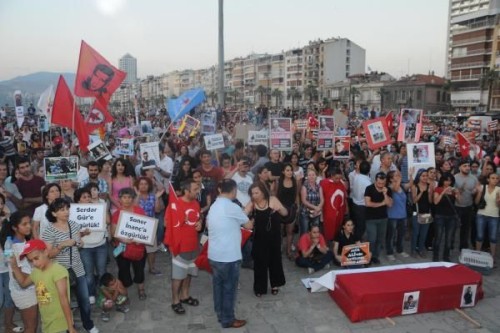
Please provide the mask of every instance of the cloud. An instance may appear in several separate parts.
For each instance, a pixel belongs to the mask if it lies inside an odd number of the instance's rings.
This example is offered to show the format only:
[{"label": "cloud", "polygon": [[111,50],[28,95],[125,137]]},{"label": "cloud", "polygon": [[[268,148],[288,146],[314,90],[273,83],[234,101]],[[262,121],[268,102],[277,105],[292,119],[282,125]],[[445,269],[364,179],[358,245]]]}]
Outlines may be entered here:
[{"label": "cloud", "polygon": [[112,16],[116,14],[125,4],[126,0],[95,0],[96,5],[99,12],[104,15],[108,16]]}]

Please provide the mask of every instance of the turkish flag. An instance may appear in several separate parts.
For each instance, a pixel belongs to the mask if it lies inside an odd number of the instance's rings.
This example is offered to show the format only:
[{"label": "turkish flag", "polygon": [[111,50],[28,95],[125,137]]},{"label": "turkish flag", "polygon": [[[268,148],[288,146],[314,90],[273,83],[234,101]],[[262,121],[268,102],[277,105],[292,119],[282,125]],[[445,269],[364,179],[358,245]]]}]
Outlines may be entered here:
[{"label": "turkish flag", "polygon": [[85,124],[89,133],[93,131],[98,128],[102,128],[106,123],[113,122],[114,118],[111,115],[107,110],[106,103],[100,98],[96,98],[88,115],[85,120]]},{"label": "turkish flag", "polygon": [[340,230],[346,211],[346,204],[347,194],[345,185],[341,182],[335,182],[331,179],[324,179],[319,183],[322,189],[325,202],[323,206],[324,236],[326,241],[332,241],[336,237]]},{"label": "turkish flag", "polygon": [[165,214],[165,221],[164,219],[165,227],[164,244],[169,247],[170,251],[173,253],[177,253],[179,249],[175,248],[177,244],[174,244],[173,235],[173,226],[178,224],[180,222],[178,210],[178,203],[179,199],[171,183],[169,183],[169,200],[167,208]]},{"label": "turkish flag", "polygon": [[458,142],[462,158],[470,158],[471,160],[476,159],[482,159],[486,154],[479,145],[470,142],[470,140],[465,137],[461,132],[457,132],[456,134],[457,142]]},{"label": "turkish flag", "polygon": [[389,112],[386,116],[385,118],[387,125],[389,133],[390,134],[392,134],[394,131],[394,125],[393,116],[392,112]]},{"label": "turkish flag", "polygon": [[100,97],[106,106],[114,91],[118,88],[125,78],[128,73],[121,71],[113,66],[103,57],[96,51],[82,40],[78,67],[75,84],[75,95],[82,97]]},{"label": "turkish flag", "polygon": [[87,146],[89,145],[89,134],[87,130],[82,116],[77,106],[75,105],[73,97],[65,80],[62,75],[60,75],[53,103],[52,112],[51,123],[66,127],[74,130],[78,138],[80,149],[84,151],[88,150]]}]

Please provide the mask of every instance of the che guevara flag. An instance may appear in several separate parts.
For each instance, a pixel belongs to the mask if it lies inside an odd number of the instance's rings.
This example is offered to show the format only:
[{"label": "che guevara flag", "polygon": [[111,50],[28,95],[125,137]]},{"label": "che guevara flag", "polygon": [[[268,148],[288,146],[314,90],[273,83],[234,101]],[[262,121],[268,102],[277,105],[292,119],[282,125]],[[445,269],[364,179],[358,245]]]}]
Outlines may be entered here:
[{"label": "che guevara flag", "polygon": [[87,130],[82,116],[77,106],[75,105],[73,97],[65,80],[62,75],[60,75],[54,99],[52,110],[51,123],[66,127],[74,130],[78,138],[80,149],[86,151],[89,144],[89,134]]},{"label": "che guevara flag", "polygon": [[88,115],[85,120],[85,124],[89,133],[93,131],[98,128],[102,128],[106,123],[113,122],[114,118],[111,115],[107,110],[106,103],[100,98],[96,98]]},{"label": "che guevara flag", "polygon": [[101,98],[104,105],[107,105],[113,93],[120,85],[126,77],[126,72],[121,71],[113,66],[95,50],[82,40],[81,44],[79,61],[75,83],[75,95],[81,97],[92,97]]}]

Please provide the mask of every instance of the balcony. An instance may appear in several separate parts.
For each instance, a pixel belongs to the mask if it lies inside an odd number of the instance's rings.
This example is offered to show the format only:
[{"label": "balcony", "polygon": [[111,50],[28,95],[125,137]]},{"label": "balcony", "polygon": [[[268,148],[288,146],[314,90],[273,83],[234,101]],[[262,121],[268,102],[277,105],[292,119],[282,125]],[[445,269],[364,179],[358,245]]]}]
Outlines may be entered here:
[{"label": "balcony", "polygon": [[493,37],[483,36],[479,36],[481,37],[477,37],[465,39],[461,40],[453,41],[452,42],[453,47],[465,45],[474,43],[481,42],[491,41],[492,40],[491,38]]},{"label": "balcony", "polygon": [[460,81],[475,80],[480,79],[482,75],[481,74],[477,74],[467,75],[463,74],[465,75],[451,76],[451,81]]},{"label": "balcony", "polygon": [[451,69],[459,69],[477,67],[489,67],[490,62],[481,61],[479,62],[473,62],[457,64],[453,64],[451,65]]},{"label": "balcony", "polygon": [[462,54],[453,54],[452,57],[453,59],[458,58],[470,56],[477,55],[486,54],[490,54],[492,51],[492,49],[481,49],[479,50],[472,50]]}]

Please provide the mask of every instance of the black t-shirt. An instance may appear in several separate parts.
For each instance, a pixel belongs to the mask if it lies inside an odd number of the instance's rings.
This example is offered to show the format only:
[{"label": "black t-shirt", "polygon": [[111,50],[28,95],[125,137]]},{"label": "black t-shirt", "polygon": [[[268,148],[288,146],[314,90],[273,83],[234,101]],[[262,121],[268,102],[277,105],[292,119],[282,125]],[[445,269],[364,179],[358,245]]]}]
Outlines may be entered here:
[{"label": "black t-shirt", "polygon": [[[387,212],[387,207],[388,206],[384,205],[376,208],[368,207],[366,209],[366,214],[367,220],[380,219],[384,219],[388,217]],[[373,203],[380,203],[384,201],[384,197],[383,193],[377,190],[374,184],[372,184],[365,189],[364,197],[370,197]],[[392,197],[392,194],[390,188],[387,188],[387,192],[388,196]]]},{"label": "black t-shirt", "polygon": [[265,164],[265,167],[270,171],[272,176],[274,176],[279,177],[282,173],[283,167],[283,163],[279,162],[275,163],[270,161]]},{"label": "black t-shirt", "polygon": [[346,237],[343,230],[341,230],[338,234],[334,240],[334,242],[338,242],[339,244],[338,249],[338,253],[336,254],[340,255],[342,254],[342,250],[344,246],[356,244],[359,240],[360,241],[359,237],[354,234],[355,233],[351,234],[349,238]]}]

